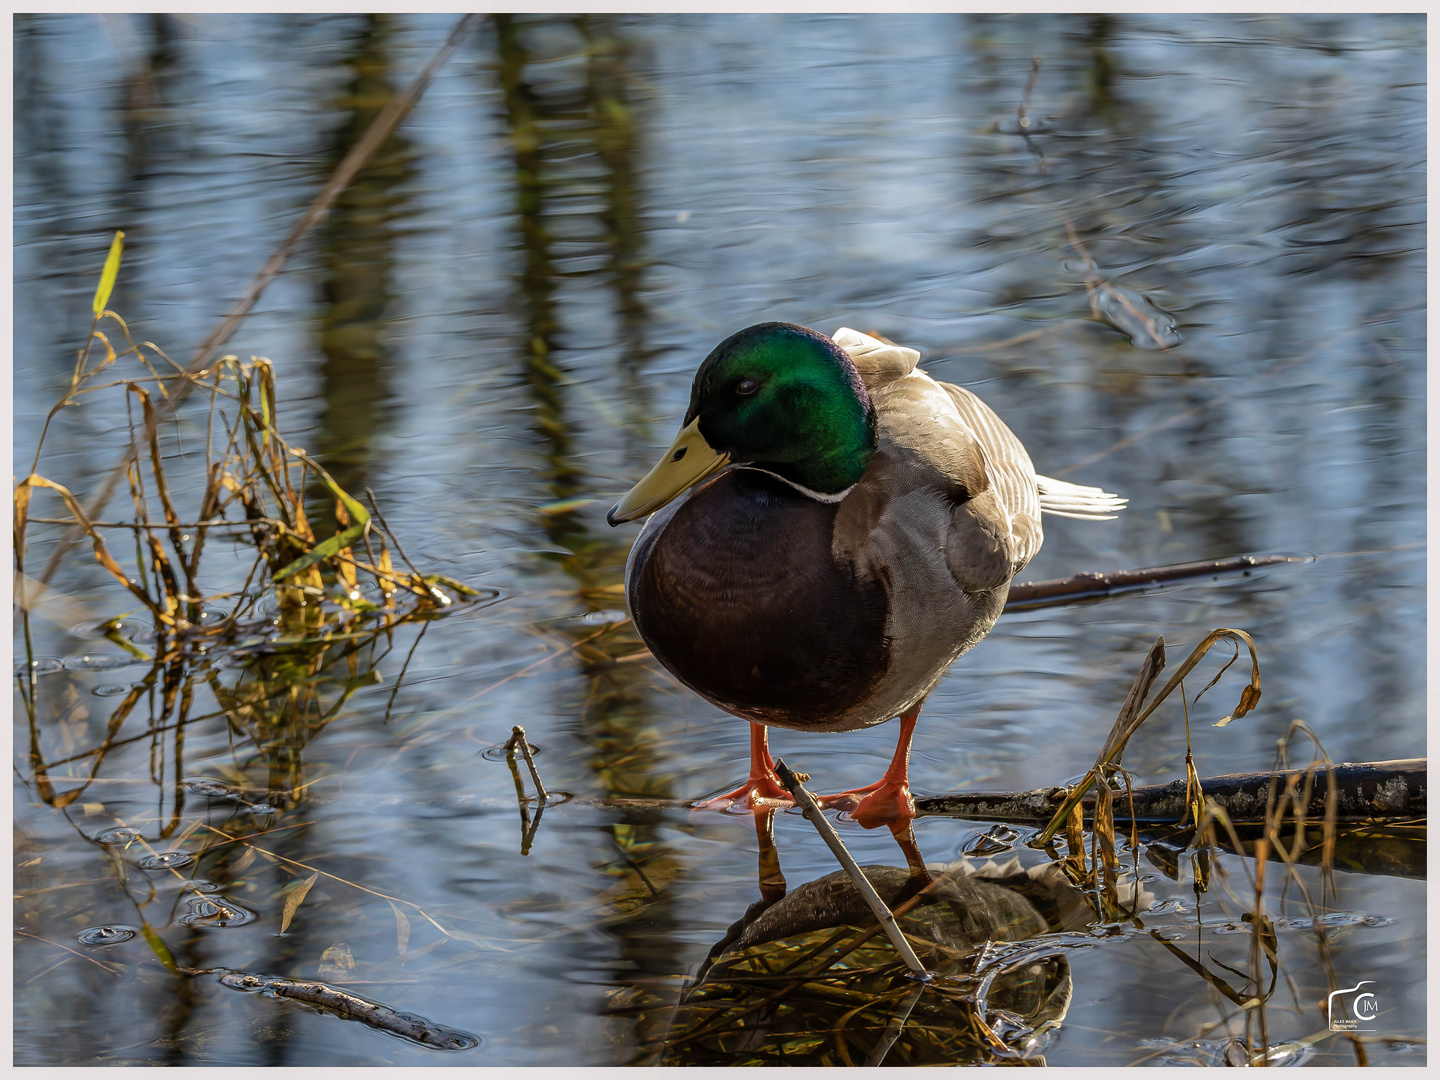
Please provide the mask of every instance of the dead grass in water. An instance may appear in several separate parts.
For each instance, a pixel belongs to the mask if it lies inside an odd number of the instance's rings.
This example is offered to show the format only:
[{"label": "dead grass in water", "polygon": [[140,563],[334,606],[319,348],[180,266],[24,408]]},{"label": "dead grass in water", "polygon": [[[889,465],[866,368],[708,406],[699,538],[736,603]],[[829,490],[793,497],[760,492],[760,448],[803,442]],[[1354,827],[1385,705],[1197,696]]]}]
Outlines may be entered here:
[{"label": "dead grass in water", "polygon": [[[16,590],[26,649],[18,680],[30,727],[30,761],[34,790],[47,805],[62,809],[82,798],[114,746],[149,737],[155,783],[168,772],[181,785],[184,727],[204,717],[191,713],[198,689],[208,687],[235,736],[251,741],[270,770],[262,780],[238,774],[228,778],[253,793],[253,800],[292,805],[304,789],[299,750],[338,714],[354,691],[379,681],[375,663],[392,645],[396,627],[433,619],[483,594],[443,575],[423,573],[410,562],[371,498],[369,508],[335,482],[321,465],[280,433],[274,368],[268,359],[223,357],[201,371],[185,371],[151,341],[134,341],[124,320],[106,306],[119,269],[123,234],[116,234],[94,302],[91,328],[77,354],[68,389],[48,414],[30,468],[13,493]],[[27,542],[36,526],[76,528],[88,539],[95,559],[123,591],[132,610],[92,625],[92,637],[104,637],[150,667],[110,712],[100,742],[84,748],[65,738],[57,753],[45,751],[59,723],[42,732],[36,706],[42,667],[34,657],[31,611],[66,610],[65,598],[26,575]],[[108,393],[108,401],[124,400],[131,512],[127,520],[93,520],[78,494],[41,472],[47,436],[57,415]],[[319,489],[333,498],[337,532],[318,537],[303,498]],[[203,423],[203,446],[185,445],[174,405],[185,396],[197,397],[184,418],[193,428]],[[151,711],[145,734],[121,740],[121,728],[143,702]],[[37,495],[56,499],[67,516],[37,517]],[[212,559],[223,564],[212,572],[205,559],[219,537],[239,542]],[[177,505],[185,492],[198,499],[193,514],[183,514]],[[135,644],[136,614],[150,625]],[[160,835],[168,837],[178,825],[178,812]],[[340,692],[322,701],[322,688]]]}]

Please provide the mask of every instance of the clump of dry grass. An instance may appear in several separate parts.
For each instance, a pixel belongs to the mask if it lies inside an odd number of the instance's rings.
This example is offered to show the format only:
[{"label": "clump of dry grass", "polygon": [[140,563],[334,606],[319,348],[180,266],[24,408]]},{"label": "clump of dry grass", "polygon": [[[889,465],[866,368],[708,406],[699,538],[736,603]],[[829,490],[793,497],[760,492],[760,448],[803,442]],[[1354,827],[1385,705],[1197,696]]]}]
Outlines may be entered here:
[{"label": "clump of dry grass", "polygon": [[[204,682],[230,723],[266,753],[273,771],[265,786],[296,791],[300,747],[339,712],[356,688],[378,681],[373,645],[402,624],[433,618],[482,593],[439,574],[424,574],[410,562],[370,496],[370,508],[341,488],[319,462],[287,441],[277,426],[278,404],[274,368],[267,359],[225,356],[199,371],[184,370],[151,341],[134,341],[124,320],[106,306],[120,267],[123,234],[117,234],[94,299],[92,324],[76,358],[69,386],[47,417],[28,473],[13,493],[16,580],[27,654],[21,688],[31,723],[31,759],[37,791],[46,802],[61,808],[75,801],[95,776],[122,726],[142,699],[158,699],[150,720],[151,733],[172,729],[178,734],[190,720],[195,690]],[[36,716],[36,675],[30,616],[48,590],[26,575],[27,537],[37,524],[71,526],[89,541],[94,557],[150,622],[153,652],[148,655],[125,636],[129,613],[100,622],[93,631],[151,664],[151,671],[118,703],[98,747],[47,761]],[[107,390],[123,396],[127,418],[127,479],[132,509],[129,520],[95,520],[70,488],[40,473],[46,438],[57,414]],[[184,446],[176,418],[178,453],[167,452],[168,424],[181,398],[207,397],[202,447]],[[337,531],[320,537],[306,509],[305,496],[320,491],[333,500]],[[337,659],[345,659],[349,675],[337,700],[321,704],[317,675]],[[57,794],[49,776],[54,767],[90,759],[89,777],[78,787]],[[240,540],[241,557],[212,568],[203,558],[217,534]],[[69,516],[40,518],[33,513],[36,492],[56,494]],[[186,492],[197,500],[194,514],[183,515],[177,507]],[[201,411],[193,406],[187,421],[199,427]]]},{"label": "clump of dry grass", "polygon": [[[274,371],[269,359],[253,358],[247,364],[230,355],[193,374],[179,367],[152,341],[135,342],[121,317],[104,307],[119,264],[121,233],[117,235],[95,302],[95,317],[64,396],[49,413],[29,474],[20,481],[14,495],[16,568],[24,574],[27,532],[32,519],[30,509],[36,489],[54,491],[91,544],[96,561],[150,613],[161,639],[223,636],[236,630],[253,611],[258,594],[250,586],[264,581],[278,597],[280,626],[287,631],[317,631],[327,623],[318,600],[325,599],[353,614],[394,608],[402,595],[421,607],[446,606],[452,599],[444,590],[471,596],[476,592],[439,575],[423,575],[412,565],[397,573],[383,527],[359,501],[339,487],[322,465],[283,438],[275,424],[278,408]],[[131,444],[148,451],[130,463],[127,477],[135,515],[133,521],[93,522],[70,489],[38,473],[49,424],[61,410],[79,403],[80,396],[116,386],[125,390]],[[156,396],[168,404],[181,386],[209,393],[199,507],[192,520],[182,520],[171,495],[176,481],[167,474]],[[239,590],[207,592],[202,586],[201,555],[212,531],[249,531],[256,559]],[[302,496],[313,477],[334,496],[339,532],[320,540],[307,516]],[[122,567],[105,536],[118,530],[132,533],[136,550],[133,576]],[[203,616],[206,606],[239,598],[226,619],[207,623]],[[119,374],[121,361],[132,359],[144,373],[97,381],[104,372]],[[118,352],[99,324],[112,321],[126,341]],[[362,595],[362,579],[373,584],[372,600]],[[92,364],[97,344],[105,349],[103,358]],[[157,360],[171,369],[162,374]]]},{"label": "clump of dry grass", "polygon": [[[1332,892],[1339,796],[1331,760],[1313,730],[1301,720],[1293,720],[1278,744],[1262,824],[1238,827],[1215,800],[1205,797],[1190,745],[1189,708],[1182,681],[1215,644],[1228,638],[1236,652],[1193,700],[1197,702],[1238,658],[1241,642],[1250,650],[1251,676],[1233,713],[1215,723],[1221,727],[1253,710],[1260,698],[1260,676],[1255,644],[1246,632],[1222,627],[1205,636],[1153,699],[1148,696],[1166,662],[1163,637],[1153,645],[1092,768],[1067,792],[1049,823],[1033,843],[1048,847],[1063,829],[1067,850],[1058,865],[1091,900],[1098,921],[1128,920],[1143,929],[1137,910],[1138,890],[1121,890],[1121,862],[1115,829],[1115,803],[1131,785],[1122,765],[1124,750],[1138,729],[1175,690],[1181,691],[1186,737],[1186,812],[1179,825],[1191,824],[1190,863],[1197,898],[1218,883],[1229,902],[1238,906],[1249,934],[1246,971],[1219,965],[1243,981],[1238,985],[1152,930],[1157,941],[1212,987],[1217,1003],[1231,1008],[1214,1026],[1230,1031],[1237,1018],[1241,1031],[1230,1043],[1241,1064],[1266,1065],[1280,1048],[1271,1045],[1267,1009],[1280,980],[1279,942],[1267,899],[1267,866],[1273,859],[1284,865],[1284,891],[1295,888],[1306,906],[1329,991],[1339,987],[1322,918],[1324,895]],[[1252,856],[1242,863],[1247,886],[1238,891],[1230,885],[1223,863],[1211,857],[1218,848]],[[1299,870],[1316,845],[1307,838],[1318,824],[1321,897],[1316,897]],[[1297,733],[1309,738],[1315,751],[1305,769],[1291,769],[1288,747]],[[1327,786],[1321,821],[1309,817],[1318,775]],[[1133,874],[1138,882],[1140,842],[1132,808],[1129,848],[1137,860]],[[1081,800],[1092,787],[1095,792],[1093,816],[1087,835]],[[1367,1064],[1363,1040],[1348,1034],[1358,1064]],[[1297,1010],[1313,1005],[1323,1017],[1325,1002],[1301,1003],[1292,986]],[[1330,1035],[1324,1029],[1311,1043]]]}]

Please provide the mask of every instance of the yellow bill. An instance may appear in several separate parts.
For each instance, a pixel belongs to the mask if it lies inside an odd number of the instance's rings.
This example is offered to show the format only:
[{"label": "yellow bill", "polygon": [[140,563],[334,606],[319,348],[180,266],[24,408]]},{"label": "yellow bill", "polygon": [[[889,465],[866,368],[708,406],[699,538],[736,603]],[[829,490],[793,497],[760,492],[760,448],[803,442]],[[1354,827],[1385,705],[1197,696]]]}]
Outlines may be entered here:
[{"label": "yellow bill", "polygon": [[729,455],[718,453],[707,443],[699,431],[698,418],[681,430],[659,461],[607,514],[607,521],[613,526],[643,517],[661,508],[690,488],[729,463]]}]

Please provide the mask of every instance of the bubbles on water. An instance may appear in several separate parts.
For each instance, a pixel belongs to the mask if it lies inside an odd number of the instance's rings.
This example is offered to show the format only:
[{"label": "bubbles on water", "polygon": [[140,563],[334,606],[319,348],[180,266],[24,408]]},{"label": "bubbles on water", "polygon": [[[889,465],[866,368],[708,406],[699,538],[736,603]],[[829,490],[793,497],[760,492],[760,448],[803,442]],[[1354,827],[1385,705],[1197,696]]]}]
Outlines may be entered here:
[{"label": "bubbles on water", "polygon": [[1252,1053],[1240,1039],[1231,1038],[1181,1040],[1163,1039],[1140,1039],[1139,1046],[1146,1048],[1153,1048],[1159,1052],[1150,1057],[1148,1064],[1165,1066],[1242,1067],[1264,1063],[1272,1067],[1291,1067],[1305,1064],[1314,1054],[1313,1044],[1296,1042],[1274,1044]]},{"label": "bubbles on water", "polygon": [[114,684],[103,684],[92,689],[92,695],[102,697],[122,696],[130,692],[138,684],[132,683],[116,683]]},{"label": "bubbles on water", "polygon": [[218,894],[192,896],[186,901],[191,910],[177,921],[188,927],[201,929],[238,927],[254,922],[259,918],[256,913]]},{"label": "bubbles on water", "polygon": [[100,947],[117,944],[134,938],[139,931],[135,928],[121,925],[91,927],[80,932],[76,936],[76,940],[83,945],[94,947]]},{"label": "bubbles on water", "polygon": [[193,777],[182,780],[182,785],[189,791],[195,794],[210,798],[216,798],[237,799],[241,797],[240,792],[222,781],[208,777]]},{"label": "bubbles on water", "polygon": [[113,633],[118,633],[122,638],[133,639],[147,629],[146,625],[132,619],[111,619],[98,622],[84,622],[71,627],[69,632],[72,636],[81,640],[102,640]]},{"label": "bubbles on water", "polygon": [[86,655],[68,657],[62,662],[66,670],[76,672],[101,672],[115,670],[130,666],[137,662],[135,657],[124,656]]},{"label": "bubbles on water", "polygon": [[141,857],[136,863],[140,868],[146,870],[157,870],[175,869],[189,865],[194,862],[194,857],[190,853],[182,851],[172,851],[152,854]]},{"label": "bubbles on water", "polygon": [[256,804],[247,808],[246,812],[251,815],[257,817],[261,817],[271,815],[277,812],[277,807],[269,804]]},{"label": "bubbles on water", "polygon": [[107,829],[97,834],[92,838],[98,843],[108,846],[123,846],[139,839],[141,835],[136,829],[125,827]]},{"label": "bubbles on water", "polygon": [[1183,914],[1190,910],[1186,903],[1178,897],[1157,900],[1146,909],[1146,913],[1151,915],[1174,914]]},{"label": "bubbles on water", "polygon": [[607,609],[598,611],[589,612],[582,617],[582,622],[588,625],[603,625],[622,622],[629,618],[628,612],[621,609]]},{"label": "bubbles on water", "polygon": [[[505,743],[488,747],[480,753],[483,758],[493,761],[504,761],[510,752]],[[533,756],[537,756],[542,752],[542,748],[531,742],[530,747]],[[519,761],[523,756],[518,748],[514,751]]]},{"label": "bubbles on water", "polygon": [[221,667],[228,669],[243,669],[249,667],[256,658],[256,653],[248,651],[232,651],[224,655],[219,662]]},{"label": "bubbles on water", "polygon": [[960,854],[968,856],[987,856],[1011,850],[1020,835],[1016,830],[1004,824],[997,824],[988,830],[971,836],[962,846]]},{"label": "bubbles on water", "polygon": [[382,602],[385,594],[374,581],[362,581],[351,587],[342,588],[326,600],[341,606],[362,601],[375,604]]},{"label": "bubbles on water", "polygon": [[63,670],[64,664],[58,657],[36,657],[28,663],[23,659],[17,660],[14,669],[16,675],[23,675],[29,672],[37,676],[55,673]]},{"label": "bubbles on water", "polygon": [[1388,917],[1346,912],[1330,912],[1310,918],[1304,916],[1274,919],[1275,928],[1305,930],[1321,928],[1334,929],[1355,926],[1379,927],[1391,925],[1394,920]]}]

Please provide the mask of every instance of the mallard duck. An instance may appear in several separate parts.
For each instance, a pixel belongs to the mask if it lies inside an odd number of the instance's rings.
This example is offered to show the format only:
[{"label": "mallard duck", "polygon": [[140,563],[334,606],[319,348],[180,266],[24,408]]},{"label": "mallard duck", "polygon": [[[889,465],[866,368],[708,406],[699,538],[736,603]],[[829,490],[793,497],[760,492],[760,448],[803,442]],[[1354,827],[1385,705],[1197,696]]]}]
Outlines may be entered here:
[{"label": "mallard duck", "polygon": [[685,685],[718,707],[751,723],[750,779],[707,806],[757,810],[791,802],[773,769],[766,733],[769,726],[820,732],[850,731],[901,718],[898,746],[884,777],[876,784],[823,798],[868,826],[907,820],[915,814],[907,780],[910,741],[922,704],[951,663],[986,636],[1003,609],[1010,582],[1042,546],[1041,513],[1106,520],[1126,502],[1114,495],[1036,475],[1024,446],[980,399],[962,387],[935,381],[917,367],[919,353],[843,327],[832,338],[800,325],[769,321],[741,330],[718,345],[698,368],[681,430],[656,465],[606,516],[612,526],[650,516],[632,547],[626,570],[626,598],[637,631],[660,663]]}]

